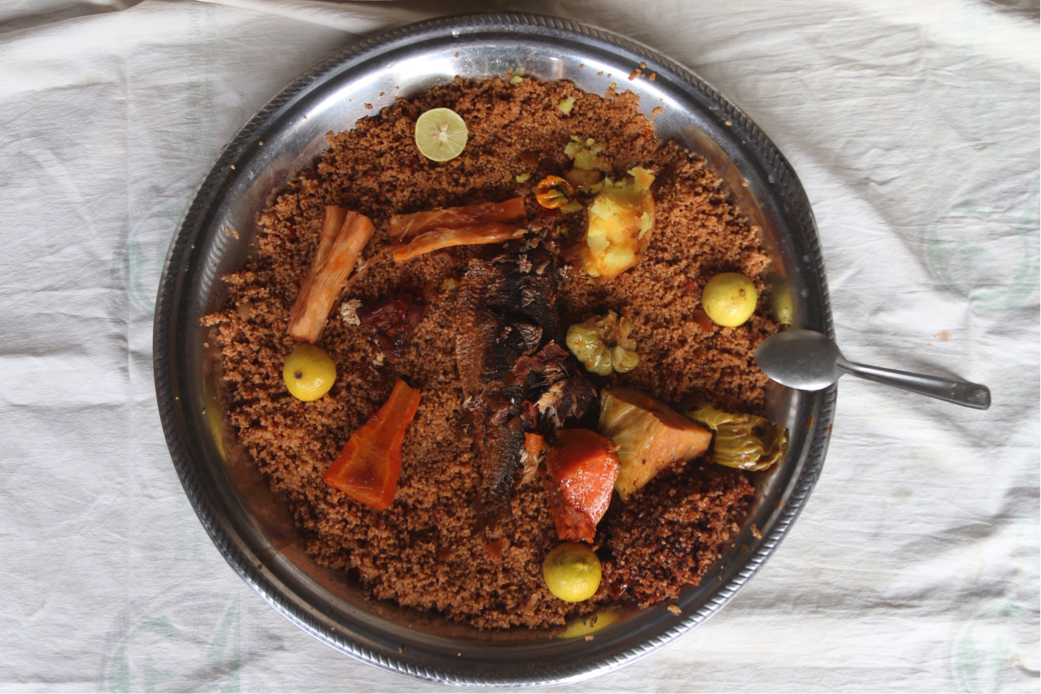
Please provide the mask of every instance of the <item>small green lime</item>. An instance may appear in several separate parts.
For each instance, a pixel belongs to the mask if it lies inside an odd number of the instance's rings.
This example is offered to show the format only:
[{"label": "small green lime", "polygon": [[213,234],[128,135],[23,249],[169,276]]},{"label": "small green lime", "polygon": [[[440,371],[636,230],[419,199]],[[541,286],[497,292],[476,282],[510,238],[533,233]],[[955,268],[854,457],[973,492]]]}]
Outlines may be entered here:
[{"label": "small green lime", "polygon": [[543,576],[551,593],[560,599],[569,602],[580,602],[588,599],[596,593],[602,577],[601,563],[595,553],[585,545],[577,543],[565,543],[556,547],[548,553],[543,562]]},{"label": "small green lime", "polygon": [[750,279],[738,273],[722,273],[711,278],[704,288],[702,295],[702,304],[705,311],[716,324],[726,327],[734,327],[742,325],[753,315],[758,299],[758,295],[754,285]]},{"label": "small green lime", "polygon": [[460,115],[448,108],[436,108],[425,112],[417,119],[415,131],[415,142],[420,152],[429,159],[440,162],[451,160],[458,156],[465,148],[468,138],[468,132],[465,122]]},{"label": "small green lime", "polygon": [[313,344],[299,344],[286,359],[283,369],[283,377],[290,394],[302,401],[308,402],[319,399],[330,390],[336,378],[336,367],[331,358],[321,349]]}]

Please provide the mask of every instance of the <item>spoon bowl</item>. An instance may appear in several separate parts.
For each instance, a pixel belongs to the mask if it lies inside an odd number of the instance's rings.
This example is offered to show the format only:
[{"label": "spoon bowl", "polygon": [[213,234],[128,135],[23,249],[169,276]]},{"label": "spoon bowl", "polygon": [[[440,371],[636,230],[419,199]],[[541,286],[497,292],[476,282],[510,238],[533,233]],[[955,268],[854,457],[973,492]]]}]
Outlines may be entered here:
[{"label": "spoon bowl", "polygon": [[761,370],[778,383],[800,390],[821,390],[836,382],[842,373],[838,365],[842,355],[837,345],[826,336],[818,332],[807,330],[790,330],[776,334],[764,341],[755,352],[755,359]]}]

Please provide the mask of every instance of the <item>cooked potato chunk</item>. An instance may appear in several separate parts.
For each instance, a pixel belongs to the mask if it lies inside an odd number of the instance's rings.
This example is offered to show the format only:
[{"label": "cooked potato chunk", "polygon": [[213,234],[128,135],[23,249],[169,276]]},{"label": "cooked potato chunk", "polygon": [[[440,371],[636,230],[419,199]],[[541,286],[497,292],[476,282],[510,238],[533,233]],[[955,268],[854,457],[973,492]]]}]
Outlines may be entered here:
[{"label": "cooked potato chunk", "polygon": [[580,250],[583,269],[591,276],[609,280],[636,265],[642,252],[647,248],[653,232],[655,217],[655,203],[649,187],[655,178],[651,172],[640,167],[630,170],[633,179],[615,183],[606,178],[603,187],[588,209],[588,226],[584,247]]}]

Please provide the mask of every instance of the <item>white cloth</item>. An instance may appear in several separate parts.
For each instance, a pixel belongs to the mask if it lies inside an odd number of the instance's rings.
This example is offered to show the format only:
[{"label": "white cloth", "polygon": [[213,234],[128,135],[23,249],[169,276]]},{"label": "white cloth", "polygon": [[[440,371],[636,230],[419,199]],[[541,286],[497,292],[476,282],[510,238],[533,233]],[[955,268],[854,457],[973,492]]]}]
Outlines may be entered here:
[{"label": "white cloth", "polygon": [[[982,413],[847,378],[840,386],[833,438],[820,482],[791,533],[751,583],[716,617],[672,645],[615,673],[564,689],[575,691],[1038,691],[1039,639],[1039,32],[1037,4],[978,0],[694,3],[683,0],[546,1],[495,5],[564,16],[628,35],[691,67],[749,114],[788,157],[807,190],[819,224],[839,342],[853,361],[963,377],[990,386],[995,404]],[[177,221],[219,151],[245,121],[300,72],[358,38],[419,19],[480,8],[481,3],[309,2],[303,0],[147,1],[22,0],[0,6],[0,515],[0,690],[223,691],[434,691],[438,686],[390,674],[338,654],[283,619],[241,581],[212,546],[180,489],[158,420],[151,365],[152,313],[162,263]]]}]

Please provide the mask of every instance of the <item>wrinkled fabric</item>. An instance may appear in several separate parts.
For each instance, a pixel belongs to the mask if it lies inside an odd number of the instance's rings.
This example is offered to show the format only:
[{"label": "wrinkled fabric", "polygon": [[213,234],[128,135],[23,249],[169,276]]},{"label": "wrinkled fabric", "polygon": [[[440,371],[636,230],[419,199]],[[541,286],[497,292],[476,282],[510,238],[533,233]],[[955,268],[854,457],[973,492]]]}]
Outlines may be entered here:
[{"label": "wrinkled fabric", "polygon": [[699,3],[682,1],[417,2],[25,0],[0,7],[0,332],[0,691],[434,691],[438,686],[384,672],[334,652],[277,614],[227,566],[195,517],[172,467],[157,413],[151,364],[152,316],[163,260],[181,215],[220,150],[246,120],[298,74],[357,39],[421,19],[475,9],[521,9],[569,17],[627,35],[692,68],[748,114],[788,158],[807,191],[819,225],[838,341],[852,361],[959,377],[990,386],[994,405],[981,413],[846,377],[839,387],[837,413],[824,472],[794,528],[754,579],[716,617],[664,649],[609,675],[561,689],[572,691],[1038,691],[1039,643],[1039,29],[1036,3],[981,0]]}]

